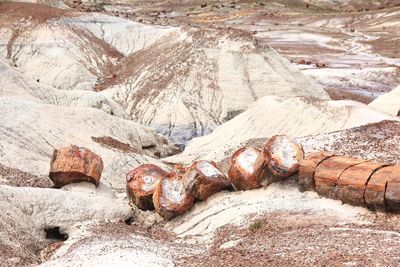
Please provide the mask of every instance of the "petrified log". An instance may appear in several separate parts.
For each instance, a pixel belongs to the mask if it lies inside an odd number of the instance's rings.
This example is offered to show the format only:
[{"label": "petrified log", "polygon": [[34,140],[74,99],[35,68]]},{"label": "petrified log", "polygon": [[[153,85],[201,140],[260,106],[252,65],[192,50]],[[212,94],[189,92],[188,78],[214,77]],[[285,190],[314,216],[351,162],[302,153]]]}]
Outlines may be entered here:
[{"label": "petrified log", "polygon": [[70,146],[61,148],[60,150],[54,150],[51,161],[49,176],[56,188],[60,188],[65,185],[85,181],[90,182],[98,186],[103,168],[103,162],[100,156],[85,148],[72,145]]},{"label": "petrified log", "polygon": [[349,204],[363,206],[361,205],[365,205],[364,197],[364,193],[366,189],[367,183],[370,178],[374,172],[386,165],[382,163],[370,162],[368,161],[352,166],[342,172],[337,183],[337,197],[344,202]]},{"label": "petrified log", "polygon": [[154,191],[156,187],[160,180],[168,177],[169,173],[165,171],[161,168],[155,165],[151,164],[143,164],[128,173],[126,177],[127,184],[126,187],[127,193],[132,202],[136,204],[140,209],[145,210],[154,210],[153,199],[152,199]]},{"label": "petrified log", "polygon": [[276,135],[269,139],[264,146],[255,163],[255,176],[260,176],[263,184],[267,184],[284,179],[294,174],[299,171],[300,162],[304,157],[303,147],[292,138],[284,135]]},{"label": "petrified log", "polygon": [[194,162],[184,175],[183,180],[184,185],[190,194],[194,195],[197,199],[201,200],[205,200],[213,194],[231,187],[231,184],[228,179],[217,166],[216,162],[210,161],[203,160]]},{"label": "petrified log", "polygon": [[302,192],[311,190],[315,190],[315,185],[314,176],[316,167],[322,162],[327,159],[333,156],[334,156],[334,154],[329,152],[321,151],[323,152],[315,152],[310,154],[304,159],[300,161],[299,172],[299,190]]},{"label": "petrified log", "polygon": [[336,186],[340,176],[345,170],[352,166],[365,162],[365,160],[356,159],[352,158],[338,156],[334,156],[325,160],[320,164],[316,168],[314,177],[316,190],[318,194],[330,198],[336,198]]},{"label": "petrified log", "polygon": [[397,194],[397,186],[396,184],[400,182],[400,166],[387,166],[389,167],[384,167],[376,171],[371,177],[368,182],[367,187],[364,194],[365,200],[366,205],[370,208],[382,210],[382,209],[395,210],[399,210],[396,207],[398,202],[400,202],[400,195]]},{"label": "petrified log", "polygon": [[155,209],[162,217],[168,220],[174,217],[182,214],[192,207],[195,197],[189,193],[185,187],[181,178],[181,177],[172,176],[168,178],[162,179],[157,185],[154,192],[153,197],[153,201]]},{"label": "petrified log", "polygon": [[248,147],[243,147],[236,151],[232,156],[230,160],[228,175],[231,182],[237,190],[247,190],[259,188],[261,187],[262,176],[255,176],[255,163],[257,158],[260,153],[260,149]]}]

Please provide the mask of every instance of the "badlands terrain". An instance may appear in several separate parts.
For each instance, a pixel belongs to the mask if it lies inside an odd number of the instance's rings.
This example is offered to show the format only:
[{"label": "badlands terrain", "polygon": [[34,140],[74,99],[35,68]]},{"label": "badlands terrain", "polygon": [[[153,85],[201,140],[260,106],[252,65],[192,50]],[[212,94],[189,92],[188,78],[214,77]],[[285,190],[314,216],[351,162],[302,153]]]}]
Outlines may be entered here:
[{"label": "badlands terrain", "polygon": [[[271,136],[281,134],[293,136],[303,147],[305,154],[322,151],[390,164],[400,164],[400,0],[387,0],[199,1],[195,0],[175,1],[122,0],[118,1],[33,0],[29,1],[0,1],[0,150],[0,266],[350,266],[399,266],[400,215],[345,204],[340,201],[325,198],[312,191],[299,192],[296,175],[256,190],[219,192],[202,202],[198,202],[185,214],[167,221],[153,211],[142,211],[129,202],[126,192],[126,173],[142,164],[151,163],[169,171],[178,166],[188,167],[195,160],[213,160],[227,174],[229,157],[239,148],[246,146],[261,148]],[[50,164],[54,150],[71,145],[86,147],[101,157],[104,165],[99,186],[85,182],[75,183],[56,189],[49,177]]]}]

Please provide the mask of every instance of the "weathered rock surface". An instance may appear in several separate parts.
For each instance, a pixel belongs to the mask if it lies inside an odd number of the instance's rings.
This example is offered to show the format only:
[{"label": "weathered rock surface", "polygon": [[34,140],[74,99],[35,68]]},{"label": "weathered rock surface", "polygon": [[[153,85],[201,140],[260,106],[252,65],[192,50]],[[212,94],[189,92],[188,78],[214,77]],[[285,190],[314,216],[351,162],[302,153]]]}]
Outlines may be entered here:
[{"label": "weathered rock surface", "polygon": [[231,188],[231,184],[228,179],[218,167],[215,162],[202,160],[194,162],[187,171],[182,178],[185,188],[187,188],[190,194],[194,195],[196,199],[204,201],[210,196],[220,191],[225,190]]},{"label": "weathered rock surface", "polygon": [[[90,90],[103,91],[99,94],[72,93],[53,94],[61,99],[59,104],[67,104],[78,102],[85,105],[109,106],[121,116],[121,107],[131,119],[146,125],[150,125],[159,132],[171,137],[176,143],[184,144],[193,137],[207,134],[222,123],[232,118],[249,107],[252,102],[265,95],[294,96],[311,96],[328,99],[327,93],[266,45],[261,44],[249,34],[243,31],[230,29],[194,29],[171,27],[150,26],[119,18],[100,14],[85,14],[36,5],[24,4],[3,4],[2,10],[4,14],[0,19],[0,38],[5,41],[0,44],[0,52],[29,79],[49,87],[66,90]],[[86,100],[78,100],[77,94],[84,96]],[[28,8],[33,11],[28,15],[24,10]],[[17,26],[20,30],[14,31]]]},{"label": "weathered rock surface", "polygon": [[49,176],[57,189],[71,183],[86,181],[90,182],[98,186],[103,168],[103,162],[100,156],[90,151],[89,149],[72,145],[68,147],[64,147],[58,150],[54,150],[50,165],[50,171]]},{"label": "weathered rock surface", "polygon": [[154,191],[158,184],[162,179],[166,179],[169,175],[169,173],[157,166],[153,164],[143,164],[132,170],[127,174],[126,179],[127,184],[126,187],[127,193],[132,202],[136,204],[140,209],[145,210],[154,210],[153,199],[153,195]]},{"label": "weathered rock surface", "polygon": [[183,153],[164,159],[168,162],[181,163],[188,163],[193,160],[205,158],[218,162],[226,158],[227,150],[232,152],[240,147],[247,141],[256,138],[264,137],[264,144],[267,138],[278,134],[282,134],[297,137],[326,133],[346,129],[384,120],[399,120],[399,118],[377,111],[363,104],[353,101],[329,101],[306,97],[286,98],[271,96],[261,98],[247,110],[230,121],[220,126],[207,136],[196,138],[190,142]]},{"label": "weathered rock surface", "polygon": [[164,218],[168,220],[176,216],[180,215],[184,213],[191,208],[194,202],[195,198],[184,185],[181,177],[175,177],[173,176],[166,179],[161,180],[157,185],[155,190],[153,194],[153,203],[156,211]]},{"label": "weathered rock surface", "polygon": [[124,220],[132,216],[132,211],[127,203],[115,198],[104,197],[93,194],[53,189],[14,187],[0,185],[0,206],[5,210],[0,218],[0,248],[5,266],[25,265],[29,263],[38,263],[33,261],[37,253],[48,241],[45,240],[45,229],[52,229],[57,227],[61,233],[68,234],[71,227],[75,224],[88,220]]},{"label": "weathered rock surface", "polygon": [[375,109],[389,114],[395,116],[399,116],[400,114],[400,86],[399,86],[394,89],[388,93],[384,94],[380,96],[369,104],[369,106]]},{"label": "weathered rock surface", "polygon": [[[0,113],[3,114],[0,124],[0,160],[5,166],[15,168],[38,176],[48,175],[49,163],[54,149],[72,144],[86,147],[103,158],[104,170],[102,176],[103,181],[110,184],[115,188],[124,190],[126,185],[124,177],[129,170],[144,162],[163,164],[148,155],[152,154],[146,152],[146,147],[157,147],[163,151],[164,139],[154,133],[151,129],[129,121],[109,115],[97,109],[64,107],[43,104],[0,97]],[[91,138],[100,136],[107,136],[130,145],[131,149],[127,151],[102,145]]]}]

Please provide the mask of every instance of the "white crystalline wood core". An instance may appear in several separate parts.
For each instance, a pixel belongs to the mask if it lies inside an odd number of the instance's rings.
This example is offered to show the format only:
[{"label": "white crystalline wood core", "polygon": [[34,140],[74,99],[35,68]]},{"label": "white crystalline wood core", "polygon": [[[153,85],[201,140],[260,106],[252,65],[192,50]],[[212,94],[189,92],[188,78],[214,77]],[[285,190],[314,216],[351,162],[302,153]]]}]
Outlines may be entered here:
[{"label": "white crystalline wood core", "polygon": [[201,171],[204,175],[208,177],[217,176],[222,176],[223,174],[214,166],[210,163],[206,161],[201,161],[197,163],[197,166],[200,171],[201,169]]},{"label": "white crystalline wood core", "polygon": [[254,164],[257,158],[259,153],[257,150],[250,148],[249,148],[245,150],[237,157],[237,161],[241,167],[247,171],[247,172],[252,173],[254,170]]},{"label": "white crystalline wood core", "polygon": [[162,183],[162,189],[163,195],[162,193],[161,203],[164,204],[172,203],[173,204],[180,204],[183,202],[185,195],[185,191],[183,183],[179,180],[173,179],[175,180],[165,179]]},{"label": "white crystalline wood core", "polygon": [[292,139],[287,137],[282,137],[278,139],[277,139],[275,143],[273,144],[271,152],[275,159],[280,159],[282,163],[283,166],[285,166],[289,167],[293,165],[298,163],[300,158],[299,151],[297,147],[297,143]]},{"label": "white crystalline wood core", "polygon": [[151,176],[146,176],[142,178],[144,182],[144,184],[142,186],[142,190],[146,192],[148,192],[154,190],[156,186],[157,182],[160,179],[157,179]]}]

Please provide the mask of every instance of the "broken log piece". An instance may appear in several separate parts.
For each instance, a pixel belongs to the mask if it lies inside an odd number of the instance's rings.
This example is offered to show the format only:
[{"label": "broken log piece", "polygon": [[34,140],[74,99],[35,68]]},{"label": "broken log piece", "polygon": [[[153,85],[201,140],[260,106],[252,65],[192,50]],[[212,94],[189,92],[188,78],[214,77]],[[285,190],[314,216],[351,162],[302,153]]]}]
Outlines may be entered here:
[{"label": "broken log piece", "polygon": [[334,156],[334,154],[329,152],[323,152],[315,152],[310,154],[304,159],[300,161],[299,172],[299,190],[302,192],[306,191],[315,190],[315,185],[314,176],[316,167],[322,162],[327,159],[333,156]]},{"label": "broken log piece", "polygon": [[98,186],[103,168],[103,162],[100,156],[85,148],[72,145],[54,151],[51,159],[49,177],[53,182],[55,188],[60,188],[68,184],[82,182],[84,181],[92,183]]},{"label": "broken log piece", "polygon": [[[400,166],[387,166],[389,167],[384,167],[376,171],[371,177],[368,182],[366,190],[364,195],[366,204],[368,208],[373,209],[381,210],[388,209],[394,209],[393,204],[395,205],[397,200],[395,200],[396,196],[396,191],[394,183],[400,182]],[[385,195],[386,188],[390,182],[390,187],[387,195],[387,200],[388,204],[386,208],[385,201]]]},{"label": "broken log piece", "polygon": [[144,164],[139,166],[133,170],[129,171],[126,177],[126,188],[129,199],[139,208],[142,210],[154,210],[153,199],[152,199],[154,191],[159,181],[168,177],[169,173],[157,166],[152,164]]},{"label": "broken log piece", "polygon": [[316,168],[314,178],[315,182],[315,186],[317,193],[323,196],[334,199],[336,198],[336,186],[340,176],[345,170],[352,166],[365,162],[365,160],[351,158],[339,156],[334,156],[325,160],[320,164]]},{"label": "broken log piece", "polygon": [[269,139],[264,146],[255,163],[255,176],[261,176],[262,184],[267,185],[276,181],[282,180],[298,172],[301,160],[304,158],[304,152],[302,146],[289,136],[281,135],[276,135]]},{"label": "broken log piece", "polygon": [[228,176],[235,189],[240,190],[249,190],[259,188],[261,187],[261,183],[262,177],[254,175],[255,171],[255,163],[257,158],[260,153],[260,149],[248,147],[243,147],[236,151],[232,156],[230,160],[229,167]]},{"label": "broken log piece", "polygon": [[194,196],[189,193],[186,189],[181,178],[182,177],[173,176],[161,180],[157,185],[154,192],[153,197],[153,202],[156,212],[160,214],[163,218],[168,220],[176,216],[180,215],[184,213],[191,208],[195,200]]},{"label": "broken log piece", "polygon": [[185,187],[191,195],[192,194],[197,199],[201,200],[205,200],[211,195],[223,190],[231,188],[231,184],[228,179],[217,166],[216,162],[210,161],[202,160],[200,161],[193,162],[191,166],[183,176],[183,182]]},{"label": "broken log piece", "polygon": [[364,197],[364,193],[366,189],[368,181],[374,172],[386,165],[382,163],[371,162],[367,161],[350,167],[343,172],[340,176],[337,182],[337,197],[344,202],[352,205],[361,206],[365,205]]}]

